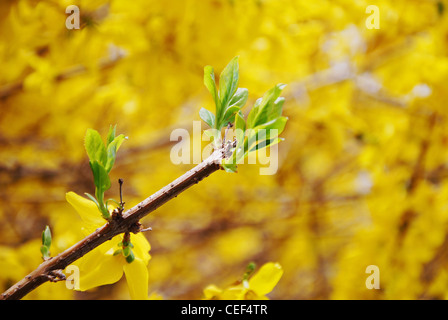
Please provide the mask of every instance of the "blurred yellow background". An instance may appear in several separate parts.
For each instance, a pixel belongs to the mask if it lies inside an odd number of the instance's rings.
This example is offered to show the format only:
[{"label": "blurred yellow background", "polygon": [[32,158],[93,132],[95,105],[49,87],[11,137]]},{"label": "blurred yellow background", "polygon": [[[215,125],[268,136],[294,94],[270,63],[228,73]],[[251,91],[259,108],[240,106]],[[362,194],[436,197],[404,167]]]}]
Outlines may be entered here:
[{"label": "blurred yellow background", "polygon": [[[289,119],[279,147],[279,169],[276,175],[262,176],[257,165],[240,165],[237,175],[219,171],[146,217],[142,222],[154,230],[145,234],[152,246],[149,266],[149,293],[168,299],[200,299],[209,283],[224,287],[241,278],[249,262],[259,265],[275,260],[285,269],[282,279],[268,296],[272,299],[444,299],[448,298],[448,106],[448,1],[375,1],[380,13],[380,29],[366,28],[368,1],[230,0],[109,1],[5,0],[0,2],[0,285],[1,293],[40,264],[40,234],[48,223],[53,233],[52,255],[59,253],[82,238],[79,217],[65,200],[65,192],[94,193],[94,184],[82,140],[87,128],[95,128],[105,137],[110,124],[117,124],[117,132],[129,136],[119,151],[108,196],[118,198],[118,178],[124,178],[124,198],[128,209],[194,166],[171,164],[169,135],[174,128],[191,128],[201,106],[213,111],[213,101],[203,84],[203,66],[214,65],[217,75],[234,56],[240,55],[240,87],[249,88],[249,100],[244,112],[267,90],[277,83],[286,83],[284,113]],[[46,283],[26,297],[33,299],[129,299],[125,279],[115,284],[82,293],[66,289],[63,283]],[[65,8],[70,5],[80,6],[81,29],[67,30]],[[375,264],[380,269],[380,289],[366,289],[366,267]]]}]

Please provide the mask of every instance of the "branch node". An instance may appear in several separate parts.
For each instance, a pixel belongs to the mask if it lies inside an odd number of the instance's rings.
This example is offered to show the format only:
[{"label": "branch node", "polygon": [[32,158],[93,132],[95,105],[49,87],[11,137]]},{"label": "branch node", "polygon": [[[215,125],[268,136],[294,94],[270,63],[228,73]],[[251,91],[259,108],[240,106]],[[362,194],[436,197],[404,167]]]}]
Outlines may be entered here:
[{"label": "branch node", "polygon": [[141,223],[139,222],[137,222],[133,224],[129,227],[129,232],[131,232],[135,234],[136,234],[141,231],[142,227]]},{"label": "branch node", "polygon": [[145,228],[143,228],[143,226],[140,222],[136,222],[130,226],[128,230],[133,233],[136,234],[140,232],[142,232],[151,231],[152,229],[151,227]]},{"label": "branch node", "polygon": [[49,280],[51,282],[55,282],[62,281],[66,280],[66,277],[62,271],[63,270],[57,269],[59,270],[53,270],[49,271],[49,273],[45,275]]},{"label": "branch node", "polygon": [[116,222],[120,221],[123,217],[122,216],[122,210],[119,208],[115,208],[112,213],[111,217],[111,221]]}]

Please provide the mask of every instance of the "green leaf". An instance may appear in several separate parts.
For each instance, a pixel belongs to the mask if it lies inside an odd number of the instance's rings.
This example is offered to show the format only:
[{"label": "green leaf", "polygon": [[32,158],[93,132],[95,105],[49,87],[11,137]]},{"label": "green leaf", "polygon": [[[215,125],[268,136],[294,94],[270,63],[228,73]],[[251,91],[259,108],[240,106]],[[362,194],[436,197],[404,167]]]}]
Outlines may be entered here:
[{"label": "green leaf", "polygon": [[248,89],[244,88],[238,88],[229,103],[229,107],[233,106],[237,106],[241,108],[244,106],[248,99]]},{"label": "green leaf", "polygon": [[[98,161],[93,161],[95,162],[90,162],[90,164],[94,177],[94,183],[97,189],[98,189],[103,195],[105,191],[109,189],[111,185],[108,173],[105,169]],[[103,201],[97,195],[98,201],[101,204]]]},{"label": "green leaf", "polygon": [[[272,120],[266,123],[259,125],[253,129],[256,131],[258,131],[264,129],[267,131],[272,130],[278,130],[278,135],[282,133],[288,120],[288,118],[283,116]],[[270,136],[269,134],[266,136]]]},{"label": "green leaf", "polygon": [[109,132],[107,138],[107,146],[115,139],[116,129],[116,125],[114,126],[110,125]]},{"label": "green leaf", "polygon": [[279,84],[269,90],[264,96],[259,107],[259,110],[254,122],[254,126],[265,123],[274,119],[271,116],[273,112],[275,103],[285,85]]},{"label": "green leaf", "polygon": [[40,251],[42,255],[42,257],[44,260],[50,257],[50,251],[49,247],[43,245],[40,247]]},{"label": "green leaf", "polygon": [[277,100],[282,91],[286,85],[284,84],[278,84],[266,92],[261,100],[257,100],[257,102],[252,109],[248,117],[248,127],[253,128],[259,125],[270,121],[280,116],[281,114],[283,102],[281,101],[284,99]]},{"label": "green leaf", "polygon": [[204,130],[204,134],[211,138],[210,139],[210,140],[213,144],[214,148],[218,148],[221,140],[221,133],[219,130],[215,129],[206,129],[208,130]]},{"label": "green leaf", "polygon": [[106,147],[105,146],[98,131],[91,129],[87,129],[85,137],[85,145],[86,151],[91,162],[96,161],[104,165],[106,163],[107,157]]},{"label": "green leaf", "polygon": [[253,124],[256,116],[257,116],[259,108],[260,105],[263,99],[264,98],[260,98],[255,101],[254,105],[251,109],[248,115],[246,123],[248,128],[253,128]]},{"label": "green leaf", "polygon": [[123,142],[128,139],[128,137],[123,135],[123,134],[118,135],[120,136],[115,137],[113,141],[111,142],[116,144],[116,150],[117,152]]},{"label": "green leaf", "polygon": [[237,172],[237,164],[235,163],[223,163],[222,166],[226,172],[235,173]]},{"label": "green leaf", "polygon": [[100,207],[96,198],[90,194],[89,193],[85,193],[85,195],[89,197],[91,201],[92,200],[98,207],[99,209]]},{"label": "green leaf", "polygon": [[271,113],[270,112],[269,118],[272,119],[279,117],[282,115],[282,108],[285,101],[285,98],[283,97],[278,97],[274,102]]},{"label": "green leaf", "polygon": [[284,141],[284,138],[281,138],[277,137],[272,139],[266,140],[264,140],[256,145],[256,146],[251,149],[250,152],[256,151],[262,149],[271,145],[271,146],[277,144],[282,141]]},{"label": "green leaf", "polygon": [[113,202],[117,207],[121,207],[121,204],[116,200],[112,198],[108,198],[110,199],[107,199],[105,203],[106,203],[106,206],[110,205],[109,204],[109,202]]},{"label": "green leaf", "polygon": [[240,111],[240,107],[236,106],[230,106],[232,107],[228,107],[222,119],[220,124],[218,124],[218,129],[220,129],[223,127],[228,126],[226,125],[230,122],[233,123],[234,117],[236,113]]},{"label": "green leaf", "polygon": [[128,246],[124,247],[122,250],[124,251],[122,251],[124,256],[126,257],[129,256],[132,251],[130,247]]},{"label": "green leaf", "polygon": [[215,81],[214,70],[212,66],[205,66],[204,69],[204,84],[210,93],[211,93],[215,103],[216,108],[216,112],[218,112],[220,105],[218,94]]},{"label": "green leaf", "polygon": [[48,225],[47,225],[42,233],[42,245],[47,247],[49,248],[51,246],[52,238],[50,229]]},{"label": "green leaf", "polygon": [[245,134],[246,123],[241,112],[238,112],[235,117],[235,127],[237,144],[237,148],[243,143]]},{"label": "green leaf", "polygon": [[123,134],[118,135],[120,136],[115,137],[113,141],[108,145],[107,152],[107,160],[105,166],[105,170],[109,173],[111,170],[114,164],[116,158],[116,154],[119,148],[123,142],[126,138]]},{"label": "green leaf", "polygon": [[215,124],[215,116],[213,113],[208,110],[204,108],[201,108],[199,112],[199,115],[202,120],[210,126],[210,128],[214,128]]},{"label": "green leaf", "polygon": [[220,109],[222,112],[217,112],[217,118],[221,118],[221,113],[225,110],[236,91],[238,86],[239,78],[239,73],[238,56],[232,59],[222,72],[220,76],[219,83],[219,89]]},{"label": "green leaf", "polygon": [[42,233],[42,246],[40,247],[40,251],[44,260],[50,257],[50,249],[52,241],[52,238],[50,229],[48,225],[47,225]]},{"label": "green leaf", "polygon": [[216,129],[221,129],[221,128],[226,126],[229,122],[233,123],[232,119],[233,120],[236,113],[240,111],[247,101],[248,97],[248,90],[245,88],[238,88],[229,103],[229,105],[226,109],[222,118],[218,124]]},{"label": "green leaf", "polygon": [[216,129],[206,129],[208,130],[204,130],[204,134],[205,134],[209,137],[214,138],[215,140],[219,138],[220,133],[221,132]]},{"label": "green leaf", "polygon": [[126,259],[127,263],[132,263],[134,261],[135,257],[133,252],[132,249],[127,257],[126,255]]},{"label": "green leaf", "polygon": [[243,276],[243,280],[248,280],[248,278],[252,275],[256,268],[256,264],[254,262],[250,262],[246,268],[246,271]]},{"label": "green leaf", "polygon": [[[280,117],[258,126],[251,130],[248,135],[248,146],[250,150],[254,143],[257,144],[263,141],[268,139],[272,139],[278,137],[283,131],[285,127],[286,123],[288,119],[287,117]],[[272,132],[271,130],[276,130],[276,132]]]}]

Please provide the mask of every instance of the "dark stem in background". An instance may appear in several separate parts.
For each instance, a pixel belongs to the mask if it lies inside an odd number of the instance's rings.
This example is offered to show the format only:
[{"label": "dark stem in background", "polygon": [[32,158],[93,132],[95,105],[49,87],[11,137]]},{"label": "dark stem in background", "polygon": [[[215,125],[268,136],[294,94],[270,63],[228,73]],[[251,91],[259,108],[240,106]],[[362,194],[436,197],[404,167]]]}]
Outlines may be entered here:
[{"label": "dark stem in background", "polygon": [[122,191],[123,179],[119,178],[121,179],[118,179],[119,185],[119,190],[120,200],[120,204],[121,210],[124,210],[124,206],[125,202],[123,202]]}]

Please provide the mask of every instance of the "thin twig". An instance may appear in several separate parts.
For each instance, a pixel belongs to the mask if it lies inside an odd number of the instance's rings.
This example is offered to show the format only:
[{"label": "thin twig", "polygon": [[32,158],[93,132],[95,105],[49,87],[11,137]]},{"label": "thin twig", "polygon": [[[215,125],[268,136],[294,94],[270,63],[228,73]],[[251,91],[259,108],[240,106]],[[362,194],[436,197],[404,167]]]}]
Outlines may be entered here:
[{"label": "thin twig", "polygon": [[431,140],[430,139],[435,126],[437,121],[437,113],[432,113],[428,119],[428,128],[427,135],[422,141],[420,145],[420,150],[407,188],[408,194],[412,194],[416,189],[420,181],[421,181],[425,174],[424,162],[425,162],[430,145]]},{"label": "thin twig", "polygon": [[0,300],[20,299],[35,289],[42,284],[52,279],[69,265],[103,243],[122,233],[129,232],[136,233],[142,231],[139,220],[173,198],[211,174],[220,169],[221,160],[226,156],[222,149],[218,149],[204,161],[189,171],[132,208],[126,211],[121,215],[115,215],[113,219],[82,240],[58,255],[45,261],[24,278],[0,295]]},{"label": "thin twig", "polygon": [[123,210],[124,210],[124,205],[125,203],[123,202],[122,189],[123,184],[124,180],[120,178],[121,179],[118,179],[119,184],[119,188],[120,202],[120,209]]},{"label": "thin twig", "polygon": [[[424,167],[426,159],[430,146],[431,140],[431,136],[435,128],[437,121],[437,114],[435,112],[429,115],[428,122],[428,127],[426,137],[421,141],[420,145],[420,149],[410,178],[407,187],[407,194],[412,197],[414,193],[418,186],[425,177],[425,167]],[[418,212],[417,212],[412,208],[407,208],[401,215],[399,225],[399,229],[398,236],[396,240],[397,249],[401,246],[406,235],[413,220],[418,216]]]}]

